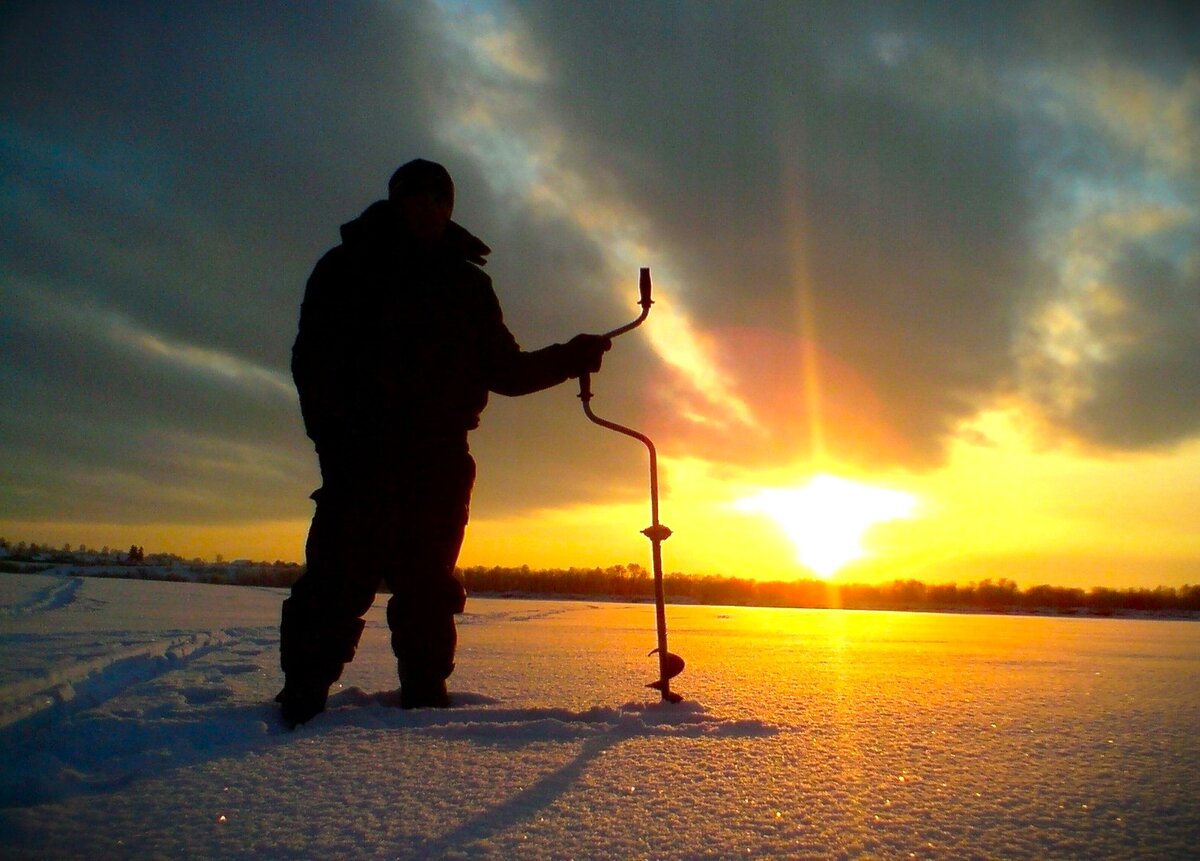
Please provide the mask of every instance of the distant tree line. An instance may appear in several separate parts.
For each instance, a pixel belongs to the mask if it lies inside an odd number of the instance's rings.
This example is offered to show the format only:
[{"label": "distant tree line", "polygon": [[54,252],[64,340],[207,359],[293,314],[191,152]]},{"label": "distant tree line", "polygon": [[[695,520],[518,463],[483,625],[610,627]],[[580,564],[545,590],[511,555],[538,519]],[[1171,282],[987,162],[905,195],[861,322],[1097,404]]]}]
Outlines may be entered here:
[{"label": "distant tree line", "polygon": [[[14,543],[0,536],[0,555],[9,560],[29,562],[49,562],[57,564],[137,564],[158,559],[160,564],[185,560],[173,554],[157,554],[147,557],[144,547],[134,544],[126,552],[106,545],[101,548],[91,548],[84,544],[74,546],[67,542],[59,546],[22,541]],[[191,560],[198,563],[203,560]]]},{"label": "distant tree line", "polygon": [[514,567],[468,567],[456,571],[469,591],[530,594],[603,596],[630,599],[653,597],[653,581],[649,571],[637,564],[611,566],[606,568],[532,569],[528,566]]},{"label": "distant tree line", "polygon": [[215,564],[199,558],[187,559],[172,553],[146,553],[143,547],[135,544],[126,551],[104,547],[98,549],[65,544],[60,547],[32,542],[11,542],[0,536],[0,573],[31,573],[68,566],[78,575],[127,579],[156,580],[278,587],[290,587],[304,570],[298,563],[278,560],[272,563],[243,560],[227,563],[219,553]]},{"label": "distant tree line", "polygon": [[[1141,612],[1163,614],[1200,613],[1200,584],[1171,587],[1116,589],[1096,587],[1089,589],[1043,585],[1020,588],[1012,579],[987,579],[966,584],[928,584],[912,579],[875,584],[832,584],[822,580],[766,581],[724,576],[697,576],[674,572],[664,576],[664,588],[669,602],[793,608],[831,608],[892,610],[1020,612],[1101,615]],[[136,544],[127,552],[67,545],[59,547],[22,542],[15,545],[0,537],[0,572],[30,573],[57,565],[79,565],[81,575],[278,587],[290,587],[303,572],[303,565],[277,560],[273,563],[241,560],[226,564],[219,555],[216,564],[166,553],[147,554]],[[653,600],[653,580],[649,570],[636,563],[600,568],[533,569],[529,567],[467,567],[456,571],[470,592],[520,596],[541,595],[564,598],[612,598],[629,601]]]},{"label": "distant tree line", "polygon": [[[694,603],[774,607],[949,611],[982,610],[993,612],[1050,612],[1069,614],[1111,615],[1116,612],[1200,613],[1200,586],[1112,589],[1103,587],[1081,588],[1038,585],[1022,589],[1014,581],[985,579],[965,585],[949,584],[928,585],[913,579],[876,584],[832,584],[821,580],[765,581],[723,576],[694,576],[675,572],[664,575],[664,588],[669,601]],[[532,569],[528,567],[471,567],[459,571],[469,591],[475,592],[653,599],[653,582],[649,572],[637,563],[604,568]]]},{"label": "distant tree line", "polygon": [[100,568],[90,575],[85,567],[77,572],[81,575],[130,579],[245,586],[288,588],[298,579],[303,570],[297,563],[245,563],[237,565],[208,563],[164,566],[154,565],[123,566],[119,568]]}]

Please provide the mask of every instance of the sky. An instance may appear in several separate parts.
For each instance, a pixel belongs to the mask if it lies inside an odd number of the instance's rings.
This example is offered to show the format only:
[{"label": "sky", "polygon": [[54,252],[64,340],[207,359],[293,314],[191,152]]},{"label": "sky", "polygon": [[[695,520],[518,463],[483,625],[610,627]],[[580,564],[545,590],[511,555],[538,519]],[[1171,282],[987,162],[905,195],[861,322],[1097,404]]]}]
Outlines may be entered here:
[{"label": "sky", "polygon": [[[300,560],[319,473],[289,376],[290,352],[306,277],[346,223],[383,195],[392,169],[415,156],[445,163],[457,182],[456,218],[495,248],[487,266],[513,332],[527,349],[618,326],[636,315],[638,267],[652,268],[656,303],[645,325],[619,339],[593,383],[595,412],[649,433],[659,450],[667,570],[774,579],[819,576],[858,582],[904,578],[1127,587],[1200,583],[1200,149],[1200,9],[1188,3],[516,3],[442,2],[311,4],[6,3],[0,21],[0,534],[14,541],[143,547],[190,556]],[[647,563],[647,457],[637,443],[587,423],[571,383],[519,400],[495,396],[471,442],[480,470],[462,563],[555,567]]]}]

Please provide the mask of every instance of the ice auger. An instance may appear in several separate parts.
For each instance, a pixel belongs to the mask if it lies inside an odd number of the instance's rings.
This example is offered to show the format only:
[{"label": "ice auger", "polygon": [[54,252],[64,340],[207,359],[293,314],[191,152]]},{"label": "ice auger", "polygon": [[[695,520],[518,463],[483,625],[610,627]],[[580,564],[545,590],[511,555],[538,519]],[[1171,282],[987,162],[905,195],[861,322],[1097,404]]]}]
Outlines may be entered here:
[{"label": "ice auger", "polygon": [[[651,526],[641,531],[651,542],[657,630],[657,647],[648,654],[658,654],[659,678],[646,686],[659,690],[664,701],[678,702],[683,698],[670,690],[670,680],[684,671],[685,662],[681,657],[668,651],[661,545],[673,532],[659,521],[657,458],[655,446],[647,436],[635,430],[597,416],[591,409],[590,373],[580,375],[580,397],[586,417],[596,424],[641,441],[647,448],[649,455],[650,497],[651,505]],[[637,327],[647,318],[652,304],[650,269],[641,268],[639,282],[641,314],[632,322],[606,333],[604,337],[613,338]]]}]

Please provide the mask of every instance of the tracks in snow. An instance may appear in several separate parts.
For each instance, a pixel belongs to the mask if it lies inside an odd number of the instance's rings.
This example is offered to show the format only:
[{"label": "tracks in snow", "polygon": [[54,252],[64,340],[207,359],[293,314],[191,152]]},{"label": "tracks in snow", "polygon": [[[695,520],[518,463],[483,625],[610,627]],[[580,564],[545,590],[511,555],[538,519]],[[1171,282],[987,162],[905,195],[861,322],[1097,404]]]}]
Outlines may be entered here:
[{"label": "tracks in snow", "polygon": [[62,608],[74,602],[78,592],[83,584],[83,579],[79,577],[57,577],[56,581],[40,589],[22,601],[8,606],[0,607],[0,615],[12,617],[50,611]]},{"label": "tracks in snow", "polygon": [[234,645],[239,640],[232,631],[220,630],[190,634],[134,645],[92,659],[67,661],[52,667],[45,675],[20,681],[0,688],[0,732],[39,725],[49,719],[97,705],[114,697],[129,687],[181,668],[193,660],[215,649]]}]

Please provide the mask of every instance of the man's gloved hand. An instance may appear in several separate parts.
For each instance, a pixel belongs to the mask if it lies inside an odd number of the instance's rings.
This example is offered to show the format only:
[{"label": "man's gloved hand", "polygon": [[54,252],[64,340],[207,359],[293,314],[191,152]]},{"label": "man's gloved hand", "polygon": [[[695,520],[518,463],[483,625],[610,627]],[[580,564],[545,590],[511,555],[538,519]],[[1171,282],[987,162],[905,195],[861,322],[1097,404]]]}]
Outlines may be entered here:
[{"label": "man's gloved hand", "polygon": [[570,340],[565,346],[568,351],[568,358],[569,376],[575,378],[585,373],[594,373],[600,371],[603,354],[611,348],[612,342],[610,338],[601,335],[579,334]]}]

